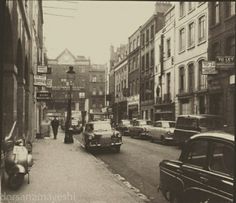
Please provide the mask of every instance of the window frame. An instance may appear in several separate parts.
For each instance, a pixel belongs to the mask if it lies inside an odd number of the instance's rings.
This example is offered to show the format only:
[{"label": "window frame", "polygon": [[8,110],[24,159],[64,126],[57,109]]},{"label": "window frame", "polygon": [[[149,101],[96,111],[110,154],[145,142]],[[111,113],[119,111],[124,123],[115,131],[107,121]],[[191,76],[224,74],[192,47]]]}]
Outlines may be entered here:
[{"label": "window frame", "polygon": [[[206,15],[203,15],[199,17],[198,20],[198,43],[202,43],[202,42],[206,41],[206,37],[207,33],[206,34],[207,30],[207,24]],[[201,37],[201,33],[203,33],[203,37]],[[202,28],[202,23],[203,25],[203,31]],[[203,20],[203,21],[201,20],[202,18]]]},{"label": "window frame", "polygon": [[193,21],[189,23],[188,26],[188,48],[191,48],[195,46],[195,22]]},{"label": "window frame", "polygon": [[185,27],[181,27],[183,28],[179,29],[179,53],[183,53],[181,52],[185,51],[186,47],[186,42],[185,38],[186,32]]}]

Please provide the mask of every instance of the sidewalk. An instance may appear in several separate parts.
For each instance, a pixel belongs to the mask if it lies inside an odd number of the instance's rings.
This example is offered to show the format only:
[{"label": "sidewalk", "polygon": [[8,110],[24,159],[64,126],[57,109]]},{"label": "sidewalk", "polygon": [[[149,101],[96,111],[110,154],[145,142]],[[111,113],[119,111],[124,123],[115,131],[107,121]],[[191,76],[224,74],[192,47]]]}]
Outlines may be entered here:
[{"label": "sidewalk", "polygon": [[63,132],[59,130],[59,132],[57,140],[52,139],[52,137],[34,141],[33,148],[34,165],[30,173],[30,184],[27,184],[27,176],[25,177],[25,181],[22,187],[17,191],[2,191],[2,202],[6,203],[10,202],[25,203],[39,202],[48,203],[46,202],[55,203],[61,202],[64,203],[70,202],[81,203],[108,203],[112,202],[117,203],[132,203],[143,202],[134,192],[129,189],[121,182],[107,169],[103,163],[81,148],[79,144],[75,141],[74,144],[63,144],[64,136]]}]

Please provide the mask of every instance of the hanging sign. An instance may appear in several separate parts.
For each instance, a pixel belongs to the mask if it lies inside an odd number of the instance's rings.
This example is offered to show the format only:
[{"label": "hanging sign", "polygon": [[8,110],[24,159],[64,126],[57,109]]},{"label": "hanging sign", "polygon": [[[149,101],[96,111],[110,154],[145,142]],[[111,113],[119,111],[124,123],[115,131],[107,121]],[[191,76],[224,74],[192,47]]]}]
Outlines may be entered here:
[{"label": "hanging sign", "polygon": [[46,87],[48,88],[52,88],[52,79],[47,79],[46,82]]},{"label": "hanging sign", "polygon": [[36,93],[36,99],[38,100],[42,100],[40,101],[45,100],[51,99],[51,92],[43,91],[39,92]]},{"label": "hanging sign", "polygon": [[47,66],[43,66],[39,65],[37,68],[37,73],[42,74],[47,74],[48,73],[48,69]]},{"label": "hanging sign", "polygon": [[34,85],[37,86],[46,86],[46,76],[36,75],[34,75]]},{"label": "hanging sign", "polygon": [[215,61],[203,61],[202,64],[202,75],[208,75],[217,74],[218,72],[216,69],[216,65]]}]

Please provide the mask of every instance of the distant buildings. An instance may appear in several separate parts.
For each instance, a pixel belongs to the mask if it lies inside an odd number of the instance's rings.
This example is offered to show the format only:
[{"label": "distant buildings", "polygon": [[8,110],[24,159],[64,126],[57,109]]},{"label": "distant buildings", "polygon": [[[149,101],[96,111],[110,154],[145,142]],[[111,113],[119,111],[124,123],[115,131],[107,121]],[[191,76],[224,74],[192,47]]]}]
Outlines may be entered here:
[{"label": "distant buildings", "polygon": [[61,114],[61,117],[67,111],[68,93],[69,88],[67,78],[66,72],[70,66],[74,66],[75,76],[75,80],[73,85],[72,98],[72,110],[82,111],[86,111],[87,114],[94,112],[101,112],[105,105],[105,75],[106,65],[92,65],[90,59],[83,56],[74,56],[67,48],[55,59],[48,59],[48,65],[51,70],[51,74],[48,75],[48,79],[52,81],[52,85],[49,89],[52,94],[52,99],[47,102],[47,113],[54,113],[56,112]]},{"label": "distant buildings", "polygon": [[[235,2],[179,2],[174,5],[166,2],[157,2],[155,6],[154,13],[145,23],[128,38],[129,52],[128,57],[128,80],[129,94],[127,98],[127,106],[122,107],[125,113],[127,108],[127,114],[129,119],[140,118],[151,120],[175,120],[178,115],[185,114],[216,114],[222,116],[228,125],[232,127],[234,122],[233,108],[234,104],[234,96],[235,75],[234,71],[235,67]],[[119,74],[115,75],[112,68],[109,75],[111,88],[113,80],[118,85],[122,79]],[[121,94],[115,94],[115,100],[110,100],[110,106],[114,105],[116,101],[119,101],[125,96]],[[125,117],[115,117],[118,110],[113,109],[113,114],[117,121]],[[114,96],[114,89],[110,88],[109,94]],[[111,63],[115,57],[111,54]]]}]

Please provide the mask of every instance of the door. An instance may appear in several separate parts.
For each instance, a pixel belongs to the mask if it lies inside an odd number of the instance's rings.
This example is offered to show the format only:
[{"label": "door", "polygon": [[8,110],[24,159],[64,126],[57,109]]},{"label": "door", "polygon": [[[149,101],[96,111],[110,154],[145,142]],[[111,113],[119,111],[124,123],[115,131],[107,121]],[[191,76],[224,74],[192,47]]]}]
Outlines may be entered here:
[{"label": "door", "polygon": [[198,203],[207,201],[208,194],[209,192],[209,188],[207,184],[208,178],[206,173],[208,153],[208,149],[209,145],[207,140],[196,140],[189,144],[187,152],[184,158],[182,168],[181,166],[182,173],[181,177],[184,183],[185,189],[184,187],[184,192],[183,196],[185,200],[186,203]]},{"label": "door", "polygon": [[212,141],[210,147],[209,172],[209,179],[208,183],[209,185],[212,189],[212,194],[210,198],[209,196],[209,203],[219,202],[220,203],[226,203],[233,202],[233,186],[234,180],[233,182],[234,166],[234,149],[233,145],[227,142],[219,141]]}]

